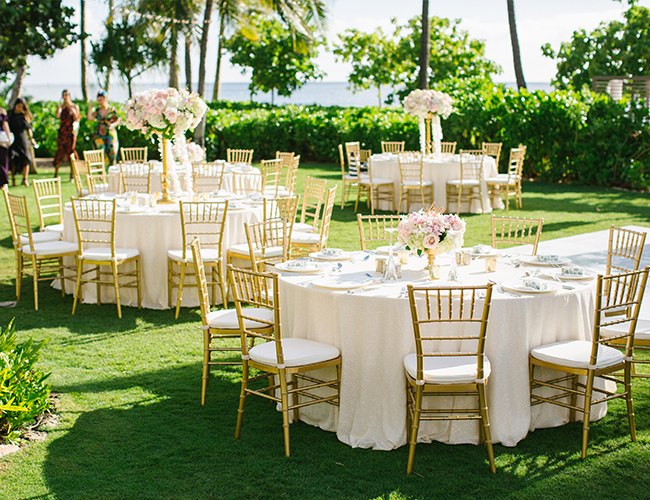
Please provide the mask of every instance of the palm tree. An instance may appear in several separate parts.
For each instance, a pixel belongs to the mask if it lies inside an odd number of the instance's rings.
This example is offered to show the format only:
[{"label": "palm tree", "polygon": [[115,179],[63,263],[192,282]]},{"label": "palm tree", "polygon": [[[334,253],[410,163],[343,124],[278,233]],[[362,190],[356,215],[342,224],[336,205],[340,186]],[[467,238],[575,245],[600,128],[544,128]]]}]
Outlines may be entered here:
[{"label": "palm tree", "polygon": [[507,0],[507,6],[511,40],[513,52],[513,59],[517,85],[518,89],[526,88],[521,61],[520,52],[515,18],[514,5],[514,0]]},{"label": "palm tree", "polygon": [[418,79],[418,89],[429,89],[429,79],[428,70],[430,62],[430,28],[428,8],[429,4],[428,0],[423,0],[422,9],[422,26],[419,62],[420,69]]},{"label": "palm tree", "polygon": [[87,69],[88,64],[86,51],[85,16],[85,0],[80,0],[80,33],[81,55],[81,88],[84,101],[88,101],[89,94],[88,90]]}]

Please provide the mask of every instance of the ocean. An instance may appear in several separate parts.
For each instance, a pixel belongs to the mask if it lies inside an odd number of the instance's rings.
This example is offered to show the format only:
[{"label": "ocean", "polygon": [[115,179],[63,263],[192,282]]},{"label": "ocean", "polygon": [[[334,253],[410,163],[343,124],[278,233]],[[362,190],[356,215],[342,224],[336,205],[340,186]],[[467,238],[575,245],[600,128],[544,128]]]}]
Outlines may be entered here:
[{"label": "ocean", "polygon": [[[275,96],[274,104],[300,104],[305,105],[316,104],[326,106],[337,105],[347,107],[377,106],[379,102],[376,89],[367,90],[355,93],[348,89],[348,82],[310,82],[294,92],[290,97]],[[36,101],[51,100],[60,100],[62,89],[68,89],[74,99],[81,99],[82,95],[80,84],[58,85],[34,85],[26,83],[22,94]],[[248,83],[223,83],[221,87],[221,99],[231,101],[247,101],[251,99]],[[117,81],[110,88],[109,99],[116,102],[125,102],[128,98],[128,90],[121,82]],[[527,87],[531,90],[542,90],[548,92],[552,90],[550,83],[542,82],[529,82]],[[134,88],[135,92],[141,91],[153,88],[162,88],[166,85],[159,83],[139,83]],[[271,94],[267,93],[253,96],[253,101],[271,103]],[[214,83],[206,84],[206,97],[211,100]],[[90,85],[90,95],[93,99],[98,89],[97,85]],[[386,96],[391,90],[387,87],[382,89],[382,97]],[[505,86],[516,87],[515,83],[507,82]],[[197,90],[197,83],[192,89]]]}]

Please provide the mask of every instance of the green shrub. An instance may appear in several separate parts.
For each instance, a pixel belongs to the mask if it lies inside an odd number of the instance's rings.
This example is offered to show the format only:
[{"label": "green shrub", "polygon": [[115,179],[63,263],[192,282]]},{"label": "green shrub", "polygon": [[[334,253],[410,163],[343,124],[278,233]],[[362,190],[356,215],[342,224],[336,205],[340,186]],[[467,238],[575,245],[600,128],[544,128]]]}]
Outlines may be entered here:
[{"label": "green shrub", "polygon": [[6,329],[0,332],[0,443],[4,440],[10,441],[16,439],[23,424],[29,422],[42,413],[48,408],[50,389],[45,383],[50,374],[44,374],[34,366],[40,358],[39,352],[46,341],[35,343],[30,339],[22,345],[17,343],[13,320]]}]

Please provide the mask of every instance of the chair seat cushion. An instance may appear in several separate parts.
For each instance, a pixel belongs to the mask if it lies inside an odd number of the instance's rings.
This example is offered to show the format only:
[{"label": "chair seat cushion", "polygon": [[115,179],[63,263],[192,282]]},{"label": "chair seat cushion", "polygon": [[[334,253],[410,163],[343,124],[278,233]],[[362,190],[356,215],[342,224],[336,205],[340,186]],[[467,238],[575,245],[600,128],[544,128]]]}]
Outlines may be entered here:
[{"label": "chair seat cushion", "polygon": [[[97,247],[85,249],[80,257],[83,261],[84,260],[111,261],[111,251],[110,247]],[[121,248],[115,248],[115,256],[116,260],[125,260],[133,258],[139,255],[139,251],[137,249]]]},{"label": "chair seat cushion", "polygon": [[[239,330],[239,323],[236,309],[229,309],[210,312],[207,316],[208,325],[212,328],[218,329]],[[265,321],[272,323],[274,320],[274,313],[272,310],[260,308],[246,308],[244,314]],[[252,320],[245,320],[246,328],[261,328],[268,327],[268,324],[259,322]]]},{"label": "chair seat cushion", "polygon": [[425,186],[432,186],[433,182],[432,181],[424,180],[422,182],[415,180],[406,180],[401,184],[404,186],[414,187]]},{"label": "chair seat cushion", "polygon": [[[32,240],[34,244],[49,242],[53,241],[57,241],[61,239],[61,233],[50,231],[45,231],[41,232],[32,232]],[[29,245],[29,237],[27,233],[21,234],[20,239],[21,245]]]},{"label": "chair seat cushion", "polygon": [[302,223],[294,223],[293,226],[293,231],[296,232],[309,233],[313,233],[313,226],[312,224]]},{"label": "chair seat cushion", "polygon": [[[650,320],[646,319],[638,319],[635,334],[635,343],[637,340],[650,341]],[[624,323],[601,328],[600,332],[602,337],[607,337],[616,336],[627,333],[629,330],[630,322]]]},{"label": "chair seat cushion", "polygon": [[[584,340],[576,340],[572,341],[566,341],[543,345],[535,348],[530,353],[533,358],[546,362],[578,369],[588,369],[592,346],[592,342]],[[624,355],[618,349],[602,345],[598,349],[597,361],[596,368],[599,369],[618,364],[624,360]]]},{"label": "chair seat cushion", "polygon": [[78,249],[78,244],[62,241],[50,241],[45,243],[34,244],[34,250],[33,253],[29,245],[22,246],[22,250],[23,254],[30,255],[34,254],[38,256],[57,255],[77,253]]},{"label": "chair seat cushion", "polygon": [[[228,253],[239,255],[247,257],[250,257],[249,247],[247,243],[242,243],[240,244],[235,244],[228,247]],[[265,256],[268,257],[281,257],[283,254],[283,247],[271,247],[266,249]],[[261,256],[262,254],[261,250],[256,250],[256,256]]]},{"label": "chair seat cushion", "polygon": [[[426,383],[447,384],[467,384],[474,383],[477,378],[477,356],[442,356],[440,357],[424,357],[424,379]],[[404,359],[404,366],[409,376],[416,380],[417,376],[417,355],[413,353],[408,355]],[[491,367],[488,358],[484,356],[484,376],[487,380],[491,372]]]},{"label": "chair seat cushion", "polygon": [[493,177],[486,178],[486,183],[491,184],[515,184],[517,180],[516,176],[509,177],[508,174],[498,174],[497,176]]},{"label": "chair seat cushion", "polygon": [[296,231],[295,230],[292,232],[291,241],[292,245],[297,244],[318,244],[320,241],[320,233],[311,233]]},{"label": "chair seat cushion", "polygon": [[453,185],[472,186],[479,186],[479,181],[474,179],[464,179],[462,180],[458,179],[454,179],[452,180],[448,180],[447,183],[449,185]]},{"label": "chair seat cushion", "polygon": [[[286,338],[282,340],[282,346],[285,366],[289,367],[300,366],[328,361],[337,358],[340,354],[338,348],[332,345],[305,339],[295,338]],[[272,366],[277,366],[276,347],[276,342],[272,341],[253,347],[249,352],[251,359],[259,363]]]},{"label": "chair seat cushion", "polygon": [[377,178],[373,177],[371,182],[369,176],[360,176],[359,181],[359,183],[367,185],[386,185],[390,184],[390,185],[394,184],[394,181],[390,179],[381,178]]},{"label": "chair seat cushion", "polygon": [[[221,257],[221,254],[218,249],[201,247],[201,254],[203,262],[209,263],[214,262],[218,262]],[[191,250],[186,251],[186,257],[187,258],[183,259],[183,254],[182,250],[168,250],[168,258],[178,262],[184,262],[186,263],[193,262],[193,255]]]},{"label": "chair seat cushion", "polygon": [[43,230],[45,231],[50,231],[54,232],[63,233],[64,229],[64,225],[62,224],[55,224],[47,226]]}]

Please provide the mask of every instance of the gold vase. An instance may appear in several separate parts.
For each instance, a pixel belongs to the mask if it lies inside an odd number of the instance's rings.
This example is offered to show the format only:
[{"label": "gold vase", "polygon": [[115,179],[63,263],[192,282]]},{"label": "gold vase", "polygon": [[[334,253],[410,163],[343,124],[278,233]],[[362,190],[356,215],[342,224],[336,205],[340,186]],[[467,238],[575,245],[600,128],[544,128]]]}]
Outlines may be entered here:
[{"label": "gold vase", "polygon": [[163,172],[161,176],[162,198],[157,202],[160,204],[170,204],[175,202],[169,197],[169,189],[168,160],[168,152],[169,140],[167,139],[161,138],[162,144],[162,154]]}]

